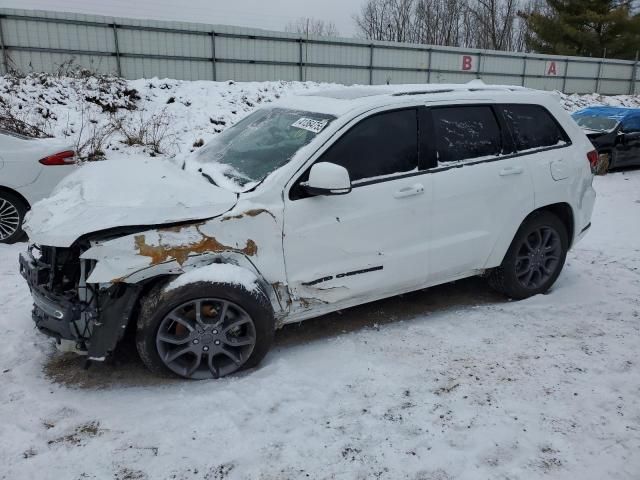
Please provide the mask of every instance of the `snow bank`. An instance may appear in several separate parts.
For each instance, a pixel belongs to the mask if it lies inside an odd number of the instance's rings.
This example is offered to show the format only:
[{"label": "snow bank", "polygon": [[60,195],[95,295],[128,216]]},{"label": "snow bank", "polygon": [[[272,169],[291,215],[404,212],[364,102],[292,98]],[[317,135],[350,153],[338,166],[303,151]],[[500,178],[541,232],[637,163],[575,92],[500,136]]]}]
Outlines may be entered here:
[{"label": "snow bank", "polygon": [[[92,149],[102,152],[106,158],[144,153],[152,156],[163,155],[181,163],[185,156],[260,106],[288,96],[315,90],[352,91],[339,85],[310,82],[237,82],[185,81],[153,78],[129,81],[112,77],[60,77],[48,75],[30,75],[24,78],[0,76],[0,102],[17,117],[37,126],[52,135],[70,141],[87,152]],[[571,112],[590,105],[616,105],[640,107],[640,96],[567,95],[558,93],[562,105]],[[91,138],[99,140],[97,145],[87,144]],[[159,145],[152,145],[155,139]]]},{"label": "snow bank", "polygon": [[[260,105],[271,102],[290,94],[335,87],[335,85],[312,82],[237,82],[185,81],[153,78],[129,81],[112,77],[60,77],[48,75],[30,75],[24,78],[0,76],[0,102],[18,118],[38,127],[53,136],[67,139],[79,146],[86,144],[91,137],[108,136],[99,147],[107,158],[120,154],[145,154],[155,156],[159,154],[152,146],[136,144],[141,129],[153,127],[149,123],[156,122],[155,128],[163,133],[160,151],[167,157],[175,157],[178,161],[214,136],[241,119]],[[114,131],[114,124],[123,127]]]}]

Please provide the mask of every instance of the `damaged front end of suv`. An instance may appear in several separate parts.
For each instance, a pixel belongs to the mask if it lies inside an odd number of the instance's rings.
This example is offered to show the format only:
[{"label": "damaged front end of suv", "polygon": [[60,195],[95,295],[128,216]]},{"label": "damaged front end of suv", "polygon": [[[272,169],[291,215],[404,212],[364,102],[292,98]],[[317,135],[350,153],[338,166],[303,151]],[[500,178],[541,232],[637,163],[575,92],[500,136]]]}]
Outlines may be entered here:
[{"label": "damaged front end of suv", "polygon": [[20,271],[30,287],[33,299],[32,317],[38,330],[43,333],[55,338],[62,350],[85,354],[92,360],[104,360],[122,337],[144,285],[113,284],[103,289],[97,284],[87,283],[87,279],[95,265],[95,261],[80,258],[82,250],[89,248],[80,242],[69,248],[30,245],[27,252],[20,255]]},{"label": "damaged front end of suv", "polygon": [[[33,242],[20,257],[20,271],[30,287],[34,303],[32,317],[38,330],[55,338],[60,349],[86,355],[91,361],[103,361],[111,354],[129,326],[137,320],[141,304],[152,289],[168,285],[172,280],[205,266],[225,265],[227,275],[231,267],[252,279],[274,318],[282,314],[281,301],[286,292],[273,287],[284,275],[282,258],[281,215],[276,205],[269,209],[256,207],[249,194],[244,198],[215,186],[203,178],[157,161],[127,165],[130,187],[121,187],[118,199],[106,200],[96,193],[100,190],[98,184],[115,169],[125,167],[124,162],[110,161],[84,167],[30,213],[26,227]],[[69,197],[75,198],[73,211],[67,216],[61,213],[61,204],[69,205]],[[156,205],[153,210],[130,206],[144,202],[145,197]],[[189,196],[181,180],[198,193]],[[232,275],[219,281],[234,283],[234,269]],[[109,204],[96,219],[96,213],[105,202]],[[260,232],[259,239],[250,237],[254,232]],[[107,227],[100,230],[94,222]]]},{"label": "damaged front end of suv", "polygon": [[33,295],[33,320],[38,330],[56,339],[61,349],[86,355],[90,361],[103,361],[111,355],[129,327],[135,327],[136,346],[144,363],[155,373],[172,373],[188,378],[217,378],[257,364],[268,350],[275,328],[281,324],[291,306],[291,295],[287,287],[283,249],[283,212],[282,189],[271,186],[289,175],[279,170],[310,143],[328,122],[328,116],[291,110],[265,108],[255,112],[221,134],[185,162],[183,168],[161,159],[135,158],[94,162],[83,166],[58,185],[51,196],[33,206],[24,225],[32,243],[20,257],[20,270]]}]

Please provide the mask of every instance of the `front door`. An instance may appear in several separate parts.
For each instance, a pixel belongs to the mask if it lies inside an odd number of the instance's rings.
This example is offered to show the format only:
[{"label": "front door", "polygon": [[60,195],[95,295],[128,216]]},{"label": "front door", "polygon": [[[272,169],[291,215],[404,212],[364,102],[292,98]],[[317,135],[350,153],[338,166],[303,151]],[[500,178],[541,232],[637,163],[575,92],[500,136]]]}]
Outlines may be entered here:
[{"label": "front door", "polygon": [[307,173],[296,179],[285,199],[284,250],[289,287],[294,296],[293,314],[317,307],[331,309],[327,304],[353,304],[393,294],[426,280],[428,267],[426,254],[429,228],[427,213],[432,192],[429,175],[418,172],[418,109],[413,108],[377,113],[366,118],[353,126],[315,160],[334,163],[346,167],[352,181],[352,191],[346,195],[314,196],[306,194],[300,183],[306,180]]}]

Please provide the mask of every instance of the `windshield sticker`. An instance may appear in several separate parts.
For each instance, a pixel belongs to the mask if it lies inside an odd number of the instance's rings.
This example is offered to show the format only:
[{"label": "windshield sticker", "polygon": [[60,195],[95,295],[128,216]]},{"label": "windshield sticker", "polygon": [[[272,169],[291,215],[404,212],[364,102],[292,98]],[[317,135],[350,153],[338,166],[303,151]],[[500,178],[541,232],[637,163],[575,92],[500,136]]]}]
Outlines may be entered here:
[{"label": "windshield sticker", "polygon": [[302,117],[292,124],[291,126],[294,127],[310,131],[317,134],[317,133],[321,132],[328,122],[326,119],[322,120],[317,120],[309,118]]}]

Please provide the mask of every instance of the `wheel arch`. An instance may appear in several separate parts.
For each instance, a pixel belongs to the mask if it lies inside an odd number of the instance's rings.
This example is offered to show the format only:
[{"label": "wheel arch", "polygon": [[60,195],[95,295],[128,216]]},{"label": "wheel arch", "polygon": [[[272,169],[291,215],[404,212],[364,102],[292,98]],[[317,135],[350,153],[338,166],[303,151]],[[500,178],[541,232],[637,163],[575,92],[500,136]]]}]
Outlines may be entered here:
[{"label": "wheel arch", "polygon": [[[124,281],[114,283],[114,287],[121,284],[123,288],[130,288],[136,297],[128,314],[126,324],[120,326],[129,333],[134,329],[140,312],[141,304],[145,297],[152,293],[166,288],[170,282],[189,272],[194,272],[201,268],[217,264],[228,264],[248,271],[256,277],[256,284],[268,300],[277,319],[283,316],[286,311],[286,296],[279,283],[271,284],[266,280],[255,266],[243,256],[236,254],[204,258],[199,262],[179,271],[178,266],[174,261],[149,269],[145,269],[145,276],[139,276],[134,283],[128,279]],[[122,340],[123,335],[117,339],[116,344]]]},{"label": "wheel arch", "polygon": [[567,202],[561,202],[542,206],[535,210],[523,220],[523,222],[528,218],[540,212],[548,212],[559,218],[567,230],[567,232],[569,243],[568,247],[571,248],[574,239],[575,229],[575,216],[572,208]]},{"label": "wheel arch", "polygon": [[28,211],[31,207],[31,206],[29,202],[21,193],[14,189],[4,186],[0,185],[0,193],[4,192],[15,196],[20,200],[23,202],[27,209]]},{"label": "wheel arch", "polygon": [[548,212],[559,218],[567,230],[569,243],[568,247],[571,248],[574,240],[575,226],[575,219],[572,207],[567,202],[559,202],[538,207],[523,218],[515,229],[510,225],[506,227],[500,238],[496,243],[493,250],[485,264],[484,269],[490,269],[501,265],[507,253],[508,249],[524,222],[533,216],[542,212]]}]

